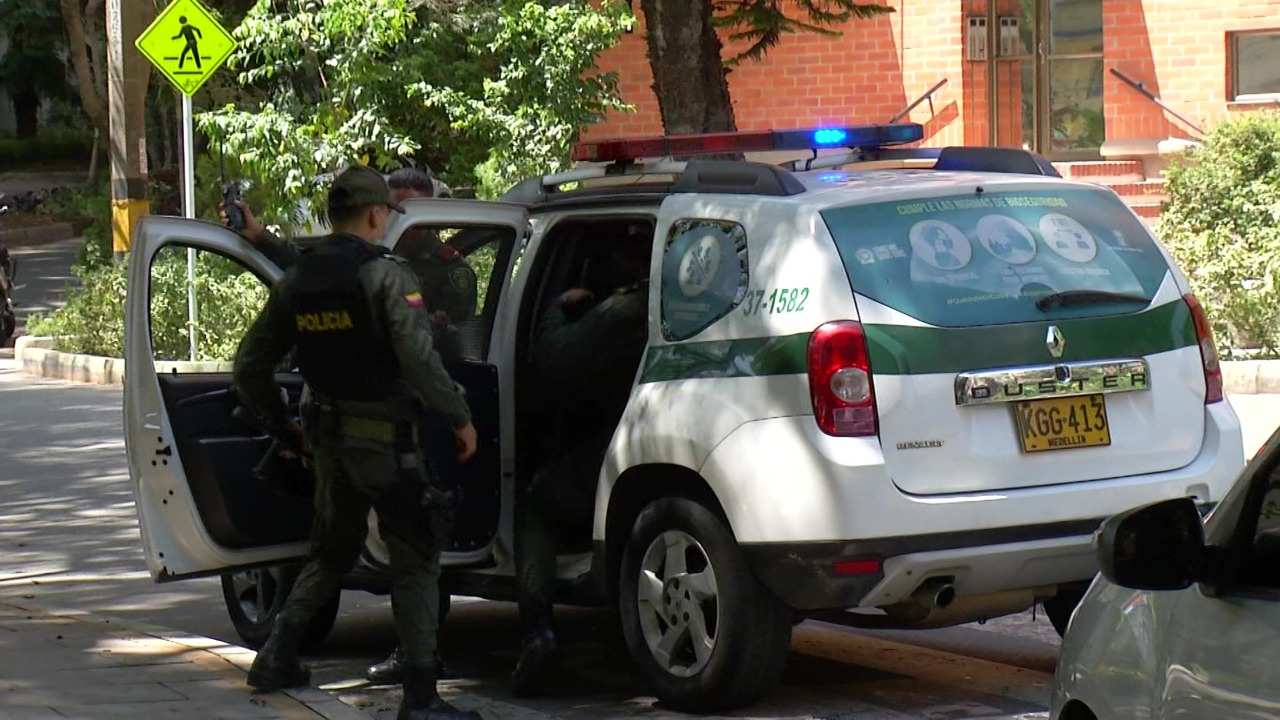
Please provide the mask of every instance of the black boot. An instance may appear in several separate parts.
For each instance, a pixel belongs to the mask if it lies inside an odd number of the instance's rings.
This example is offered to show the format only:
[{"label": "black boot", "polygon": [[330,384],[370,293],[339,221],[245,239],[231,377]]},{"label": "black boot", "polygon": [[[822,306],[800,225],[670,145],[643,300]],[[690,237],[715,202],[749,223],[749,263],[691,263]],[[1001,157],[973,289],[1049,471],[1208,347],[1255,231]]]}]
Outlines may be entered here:
[{"label": "black boot", "polygon": [[[390,656],[381,662],[370,666],[367,670],[366,676],[369,681],[379,684],[402,684],[404,676],[403,674],[404,658],[402,650],[398,645]],[[444,665],[438,650],[435,655],[435,665],[438,670],[436,675],[440,679],[452,679]]]},{"label": "black boot", "polygon": [[543,690],[547,680],[553,675],[562,658],[562,653],[557,638],[550,627],[544,626],[526,636],[522,642],[522,653],[513,675],[516,695],[527,696],[539,694]]},{"label": "black boot", "polygon": [[482,720],[482,716],[477,712],[464,711],[449,704],[440,697],[437,691],[438,674],[434,666],[417,666],[404,664],[404,695],[396,720]]},{"label": "black boot", "polygon": [[247,684],[261,691],[272,692],[280,689],[302,687],[310,683],[310,671],[299,662],[298,653],[302,638],[304,626],[296,626],[284,623],[278,617],[274,624],[271,635],[257,654],[247,676]]},{"label": "black boot", "polygon": [[390,655],[382,662],[372,665],[367,669],[366,676],[369,681],[379,684],[399,684],[403,682],[403,674],[404,656],[401,648],[397,646]]}]

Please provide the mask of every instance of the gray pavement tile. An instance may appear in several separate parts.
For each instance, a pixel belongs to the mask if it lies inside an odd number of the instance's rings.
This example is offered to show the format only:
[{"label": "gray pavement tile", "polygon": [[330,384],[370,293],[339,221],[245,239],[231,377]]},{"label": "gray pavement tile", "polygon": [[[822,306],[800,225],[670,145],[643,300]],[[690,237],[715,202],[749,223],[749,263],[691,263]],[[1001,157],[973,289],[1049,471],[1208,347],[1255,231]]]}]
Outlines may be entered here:
[{"label": "gray pavement tile", "polygon": [[218,679],[220,675],[214,671],[189,663],[168,663],[153,665],[131,666],[113,665],[106,667],[63,669],[52,672],[46,676],[49,682],[58,685],[97,685],[151,683],[161,683],[171,687],[175,684],[197,681],[210,681]]},{"label": "gray pavement tile", "polygon": [[197,701],[213,701],[230,700],[242,698],[247,701],[254,696],[253,689],[246,684],[233,682],[229,678],[216,677],[211,679],[201,679],[185,681],[172,681],[162,683],[165,687],[190,700]]},{"label": "gray pavement tile", "polygon": [[162,701],[185,700],[183,696],[158,683],[134,683],[130,684],[112,684],[58,687],[56,690],[59,701],[54,706],[61,704],[72,705],[99,705],[153,703]]},{"label": "gray pavement tile", "polygon": [[65,716],[61,714],[49,707],[10,707],[6,706],[0,712],[5,720],[65,720]]},{"label": "gray pavement tile", "polygon": [[107,706],[97,705],[58,706],[57,710],[65,720],[184,720],[286,720],[289,716],[277,710],[253,704],[231,705],[226,703],[203,705],[185,702],[139,703]]}]

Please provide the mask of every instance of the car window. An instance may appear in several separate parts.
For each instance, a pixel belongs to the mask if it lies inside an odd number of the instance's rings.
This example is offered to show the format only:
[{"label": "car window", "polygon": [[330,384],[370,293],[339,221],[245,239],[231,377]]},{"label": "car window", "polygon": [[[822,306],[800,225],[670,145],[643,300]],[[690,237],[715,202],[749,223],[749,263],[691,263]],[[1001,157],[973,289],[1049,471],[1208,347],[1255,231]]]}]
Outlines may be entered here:
[{"label": "car window", "polygon": [[406,260],[419,279],[426,308],[437,319],[437,346],[446,359],[482,360],[486,358],[492,328],[502,290],[508,277],[507,268],[517,240],[515,230],[506,226],[456,226],[436,224],[415,224],[402,234],[393,251]]},{"label": "car window", "polygon": [[1047,313],[1037,308],[1034,301],[1049,294],[1077,290],[1098,290],[1152,298],[1166,275],[1168,264],[1140,220],[1115,196],[1099,189],[1057,189],[1031,192],[990,192],[849,206],[825,210],[821,214],[835,241],[854,291],[931,325],[963,327],[1135,312],[1142,304],[1114,303],[1051,307]]},{"label": "car window", "polygon": [[662,264],[660,305],[662,334],[666,340],[683,340],[694,336],[734,310],[745,298],[749,284],[749,261],[746,232],[740,224],[725,221],[702,219],[683,219],[674,223],[667,236]]},{"label": "car window", "polygon": [[149,318],[153,360],[165,363],[163,371],[172,373],[229,372],[241,339],[266,302],[269,291],[263,280],[237,261],[215,252],[178,245],[167,245],[157,252],[151,264],[149,294]]}]

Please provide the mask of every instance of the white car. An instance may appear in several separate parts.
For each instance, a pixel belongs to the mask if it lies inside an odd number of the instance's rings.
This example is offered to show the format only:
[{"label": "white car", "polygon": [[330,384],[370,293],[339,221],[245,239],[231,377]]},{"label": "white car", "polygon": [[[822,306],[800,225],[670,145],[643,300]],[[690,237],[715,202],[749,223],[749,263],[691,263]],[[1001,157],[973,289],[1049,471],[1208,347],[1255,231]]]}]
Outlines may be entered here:
[{"label": "white car", "polygon": [[[410,200],[387,236],[392,248],[409,226],[432,225],[476,267],[482,294],[476,317],[459,322],[467,356],[449,367],[468,392],[482,440],[480,455],[462,471],[467,494],[443,581],[453,594],[513,598],[512,503],[539,465],[567,447],[557,428],[563,409],[529,380],[530,329],[555,297],[574,285],[610,292],[609,244],[640,241],[651,248],[648,347],[629,387],[598,389],[625,404],[599,475],[593,529],[562,555],[563,602],[618,607],[628,645],[661,700],[683,709],[724,710],[750,704],[774,687],[787,660],[792,623],[809,616],[861,627],[938,627],[1020,612],[1041,601],[1060,627],[1097,570],[1090,537],[1105,517],[1154,500],[1186,497],[1205,510],[1219,500],[1244,462],[1239,423],[1226,401],[1208,322],[1180,270],[1138,217],[1108,188],[1061,179],[1045,160],[1025,151],[998,148],[894,149],[922,138],[921,125],[904,124],[597,142],[578,147],[577,158],[595,164],[521,183],[500,201]],[[289,567],[306,553],[309,502],[267,489],[248,473],[269,440],[235,423],[227,373],[157,371],[146,300],[155,257],[190,247],[220,255],[269,284],[281,272],[235,233],[206,222],[153,217],[140,222],[133,245],[128,312],[126,410],[128,449],[148,566],[157,582],[221,573],[233,616],[263,596],[253,633],[263,632],[288,585],[234,584],[256,568]],[[640,159],[736,151],[803,154],[793,162]],[[376,532],[348,587],[369,587],[378,573]],[[301,381],[288,373],[279,376],[295,398]],[[694,596],[666,591],[687,580]]]},{"label": "white car", "polygon": [[1123,513],[1107,521],[1097,535],[1097,549],[1102,571],[1071,619],[1058,665],[1051,714],[1057,720],[1208,718],[1234,720],[1280,717],[1280,685],[1274,672],[1280,665],[1280,435],[1277,431],[1244,470],[1231,491],[1204,522],[1187,499],[1166,500]]}]

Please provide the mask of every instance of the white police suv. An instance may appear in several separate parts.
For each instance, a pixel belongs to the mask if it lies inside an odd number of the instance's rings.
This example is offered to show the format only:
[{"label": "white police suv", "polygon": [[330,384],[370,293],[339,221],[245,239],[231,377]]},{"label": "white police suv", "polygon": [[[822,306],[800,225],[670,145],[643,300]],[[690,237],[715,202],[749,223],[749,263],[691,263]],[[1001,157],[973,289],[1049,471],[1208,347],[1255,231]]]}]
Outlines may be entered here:
[{"label": "white police suv", "polygon": [[[528,357],[533,328],[556,297],[572,286],[606,294],[620,283],[611,249],[639,242],[651,251],[648,344],[630,386],[595,388],[602,397],[617,395],[620,418],[598,477],[594,524],[562,556],[563,602],[619,607],[628,645],[661,699],[681,709],[722,710],[750,704],[774,686],[787,660],[792,623],[807,616],[862,627],[938,627],[1019,612],[1041,602],[1061,627],[1097,568],[1090,537],[1105,517],[1156,500],[1189,497],[1204,510],[1219,500],[1244,463],[1239,423],[1226,401],[1209,324],[1185,277],[1138,217],[1108,188],[1064,180],[1038,155],[1002,148],[907,149],[923,135],[916,124],[599,141],[577,147],[578,169],[521,183],[500,201],[410,200],[386,239],[392,247],[410,226],[431,226],[470,261],[480,282],[476,316],[454,320],[464,342],[450,369],[467,390],[482,437],[480,455],[462,470],[466,496],[443,579],[453,594],[513,598],[512,506],[535,471],[578,439],[562,422],[572,410],[532,379]],[[281,272],[239,236],[216,224],[150,216],[136,230],[131,261],[126,399],[128,450],[148,565],[158,583],[221,574],[233,618],[257,642],[287,589],[287,571],[305,555],[311,501],[266,487],[251,474],[269,439],[234,421],[227,362],[183,363],[187,345],[153,335],[151,285],[194,248],[197,268],[258,297]],[[381,544],[375,534],[347,586],[385,591]],[[234,579],[269,575],[280,583],[274,594]],[[296,400],[300,379],[283,367],[280,379]],[[711,153],[746,153],[750,161],[697,159]],[[334,622],[332,613],[316,622],[315,640]]]}]

